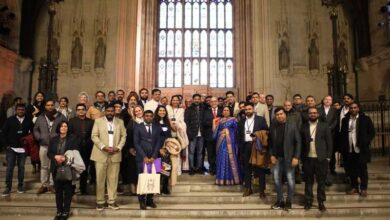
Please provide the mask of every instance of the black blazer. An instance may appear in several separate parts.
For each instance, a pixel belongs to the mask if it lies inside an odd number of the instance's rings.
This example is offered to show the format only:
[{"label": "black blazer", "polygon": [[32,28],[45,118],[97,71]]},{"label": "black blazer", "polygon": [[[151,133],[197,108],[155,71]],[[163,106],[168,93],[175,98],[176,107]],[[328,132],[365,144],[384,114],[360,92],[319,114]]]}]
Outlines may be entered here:
[{"label": "black blazer", "polygon": [[136,160],[138,163],[142,163],[145,157],[152,158],[157,158],[159,154],[159,151],[161,147],[161,140],[160,142],[162,132],[161,127],[157,124],[153,123],[152,126],[152,134],[150,135],[147,131],[145,125],[145,123],[139,123],[141,124],[136,124],[134,125],[133,134],[134,145],[136,149]]},{"label": "black blazer", "polygon": [[328,115],[326,115],[324,106],[320,106],[318,109],[319,115],[319,119],[322,121],[327,123],[331,131],[332,135],[336,132],[337,128],[337,117],[338,113],[336,109],[332,107],[331,106],[328,112]]},{"label": "black blazer", "polygon": [[[364,113],[360,112],[356,123],[357,135],[357,146],[360,150],[360,162],[365,163],[370,162],[371,159],[370,144],[375,135],[375,129],[371,120],[370,117],[366,116]],[[347,154],[349,151],[349,126],[350,114],[348,113],[343,119],[341,129],[340,136],[342,152]]]},{"label": "black blazer", "polygon": [[190,141],[196,137],[197,137],[199,129],[200,129],[201,134],[203,137],[203,119],[204,109],[203,105],[199,105],[199,110],[195,109],[197,108],[195,104],[193,104],[189,107],[185,111],[184,119],[187,126],[187,132],[188,138]]},{"label": "black blazer", "polygon": [[[319,120],[317,125],[315,139],[315,144],[316,152],[318,160],[330,159],[332,157],[333,143],[331,132],[329,127],[327,123]],[[304,123],[302,127],[301,133],[302,139],[302,155],[303,159],[307,158],[310,148],[311,137],[310,130],[310,124],[308,123]]]},{"label": "black blazer", "polygon": [[[91,133],[93,128],[94,122],[94,120],[87,118],[83,120],[77,117],[76,117],[69,119],[69,129],[68,133],[71,134],[75,135],[79,140],[78,140],[80,144],[79,149],[80,149],[80,153],[83,154],[88,153],[86,154],[91,154],[92,150],[93,144],[91,137]],[[85,134],[82,134],[81,129],[81,123],[85,123],[84,126],[84,130]]]},{"label": "black blazer", "polygon": [[[203,127],[204,131],[203,136],[206,141],[211,141],[214,139],[212,138],[213,134],[212,127],[214,118],[213,113],[211,107],[204,111],[203,120]],[[222,117],[222,114],[223,108],[218,107],[217,112],[217,117]]]},{"label": "black blazer", "polygon": [[24,146],[21,142],[21,138],[25,137],[30,132],[32,132],[34,125],[32,122],[31,118],[30,118],[26,116],[25,117],[22,123],[20,123],[16,116],[12,116],[6,120],[2,129],[2,132],[0,132],[1,137],[3,140],[6,147],[10,146],[16,148],[20,148]]},{"label": "black blazer", "polygon": [[[261,116],[255,115],[253,129],[252,133],[262,130],[268,130],[268,127],[265,118]],[[238,142],[242,147],[245,143],[245,134],[246,130],[245,129],[246,117],[241,119],[238,123]]]},{"label": "black blazer", "polygon": [[[55,169],[57,166],[55,159],[54,159],[56,155],[58,155],[57,151],[59,142],[60,140],[60,136],[55,136],[57,137],[53,137],[50,141],[50,146],[49,144],[47,155],[50,160],[51,160],[50,169],[51,173],[55,176],[56,172],[57,169]],[[79,140],[75,135],[69,134],[68,134],[66,138],[65,145],[65,152],[69,150],[78,150],[79,144]]]},{"label": "black blazer", "polygon": [[[287,120],[284,135],[284,139],[283,143],[284,153],[285,160],[289,162],[291,161],[293,157],[299,159],[300,159],[302,146],[301,145],[301,137],[300,132],[295,122]],[[269,144],[270,152],[271,156],[276,156],[276,151],[275,146],[273,146],[275,140],[277,135],[276,134],[276,127],[277,122],[276,122],[272,124],[271,123],[269,138]]]}]

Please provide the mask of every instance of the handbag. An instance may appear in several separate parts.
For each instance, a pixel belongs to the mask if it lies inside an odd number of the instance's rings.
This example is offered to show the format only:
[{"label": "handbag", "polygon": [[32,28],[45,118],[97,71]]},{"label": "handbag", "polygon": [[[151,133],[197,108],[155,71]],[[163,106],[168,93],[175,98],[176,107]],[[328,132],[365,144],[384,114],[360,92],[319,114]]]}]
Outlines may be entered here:
[{"label": "handbag", "polygon": [[161,170],[161,174],[165,176],[168,176],[168,178],[171,174],[172,167],[172,163],[171,160],[170,155],[167,155],[162,158],[161,167],[162,165]]},{"label": "handbag", "polygon": [[151,166],[151,173],[148,173],[146,163],[144,166],[144,172],[139,174],[138,179],[137,190],[137,194],[139,195],[152,194],[160,194],[160,174],[156,174],[156,169],[154,163]]},{"label": "handbag", "polygon": [[57,181],[72,181],[73,177],[72,172],[70,165],[59,165],[61,166],[57,166],[57,171],[55,179]]}]

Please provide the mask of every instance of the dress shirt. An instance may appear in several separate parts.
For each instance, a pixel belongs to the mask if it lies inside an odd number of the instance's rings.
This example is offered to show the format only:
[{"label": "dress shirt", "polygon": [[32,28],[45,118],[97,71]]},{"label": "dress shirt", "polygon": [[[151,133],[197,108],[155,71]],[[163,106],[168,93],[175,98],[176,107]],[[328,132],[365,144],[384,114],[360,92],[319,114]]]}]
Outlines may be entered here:
[{"label": "dress shirt", "polygon": [[360,153],[360,150],[358,146],[356,146],[357,144],[357,134],[356,123],[358,119],[359,115],[357,115],[354,119],[351,115],[349,122],[349,152],[355,151],[353,152],[358,153]]},{"label": "dress shirt", "polygon": [[245,122],[244,127],[245,142],[250,142],[252,141],[252,137],[249,135],[253,133],[254,122],[254,118],[255,118],[253,114],[252,117],[247,117]]}]

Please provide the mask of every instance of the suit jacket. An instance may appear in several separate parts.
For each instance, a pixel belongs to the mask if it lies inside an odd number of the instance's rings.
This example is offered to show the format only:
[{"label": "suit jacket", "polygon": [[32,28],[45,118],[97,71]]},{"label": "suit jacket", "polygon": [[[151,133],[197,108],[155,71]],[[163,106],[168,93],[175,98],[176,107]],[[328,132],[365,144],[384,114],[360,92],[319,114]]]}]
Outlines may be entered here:
[{"label": "suit jacket", "polygon": [[[332,156],[333,146],[333,142],[331,132],[329,127],[327,123],[319,120],[317,125],[315,137],[314,139],[315,143],[316,152],[318,160],[330,159]],[[301,133],[302,139],[302,157],[306,159],[308,155],[310,150],[311,135],[310,132],[310,124],[308,123],[304,123],[302,127]]]},{"label": "suit jacket", "polygon": [[[206,141],[211,141],[213,140],[212,135],[213,137],[213,133],[212,129],[214,116],[212,111],[211,107],[207,109],[206,109],[203,116],[203,126],[204,130],[203,137],[204,137]],[[216,113],[217,117],[222,117],[222,114],[223,108],[218,107],[217,111]]]},{"label": "suit jacket", "polygon": [[[252,133],[254,133],[257,131],[264,130],[268,130],[268,127],[266,121],[263,117],[256,115],[255,114],[253,129]],[[240,146],[243,146],[245,143],[245,134],[246,130],[245,125],[247,117],[241,119],[238,124],[238,142]]]},{"label": "suit jacket", "polygon": [[[83,120],[78,117],[74,117],[69,120],[69,134],[73,134],[79,139],[80,145],[80,153],[83,155],[88,154],[89,156],[92,150],[93,144],[91,137],[93,127],[94,123],[94,120],[87,118]],[[82,134],[81,127],[81,123],[84,123],[84,134]]]},{"label": "suit jacket", "polygon": [[[357,142],[356,144],[360,151],[360,162],[365,163],[370,162],[371,156],[371,152],[369,147],[371,142],[375,135],[375,129],[371,120],[370,117],[366,116],[364,113],[360,112],[356,124],[356,130]],[[340,133],[341,146],[341,150],[344,154],[349,152],[349,126],[350,114],[347,114],[342,120],[341,132]]]},{"label": "suit jacket", "polygon": [[[106,116],[95,120],[95,122],[92,131],[92,135],[91,135],[94,145],[91,156],[91,160],[98,162],[105,163],[109,157],[112,162],[121,162],[122,156],[120,152],[111,155],[106,152],[102,150],[102,147],[109,146],[109,142],[107,122]],[[122,120],[116,117],[115,116],[113,120],[114,124],[114,146],[120,150],[121,150],[125,144],[126,140],[126,129]]]},{"label": "suit jacket", "polygon": [[[57,155],[61,155],[59,154],[58,153],[58,146],[60,139],[59,135],[55,137],[53,137],[50,141],[50,146],[49,144],[47,155],[50,160],[51,160],[50,169],[50,171],[53,173],[54,177],[56,173],[56,169],[57,165],[56,162],[54,158]],[[74,135],[68,133],[68,134],[65,141],[65,148],[64,153],[69,150],[78,150],[78,144],[79,146],[78,138]]]},{"label": "suit jacket", "polygon": [[195,104],[191,104],[191,106],[186,109],[185,112],[184,119],[187,126],[187,133],[189,140],[191,140],[198,136],[198,131],[200,130],[202,136],[203,134],[203,119],[204,109],[202,105],[199,105],[197,111],[197,107]]},{"label": "suit jacket", "polygon": [[67,119],[59,112],[58,111],[53,122],[51,131],[49,131],[47,120],[45,116],[45,113],[42,113],[37,119],[34,127],[33,132],[35,139],[39,142],[40,146],[49,146],[49,143],[52,138],[58,135],[56,132],[56,129],[59,123],[63,121],[67,121]]},{"label": "suit jacket", "polygon": [[141,124],[136,124],[134,125],[133,136],[134,145],[136,149],[136,159],[137,163],[142,163],[145,157],[152,158],[157,158],[159,154],[159,151],[161,147],[161,139],[160,141],[162,131],[160,125],[155,123],[152,124],[152,134],[150,135],[147,131],[145,125],[145,123],[139,123]]},{"label": "suit jacket", "polygon": [[337,111],[335,108],[331,107],[330,108],[327,115],[326,115],[324,106],[320,106],[318,109],[319,115],[319,119],[322,121],[327,123],[331,131],[332,135],[334,134],[337,128]]},{"label": "suit jacket", "polygon": [[[300,132],[295,123],[291,121],[287,120],[285,127],[284,136],[283,146],[284,150],[284,158],[287,162],[291,162],[291,161],[293,157],[299,159],[300,159],[302,146],[301,145],[301,137]],[[277,122],[276,122],[271,125],[270,130],[269,139],[270,155],[272,156],[276,156],[276,146],[274,146],[274,143],[277,136],[276,131],[276,127]]]},{"label": "suit jacket", "polygon": [[259,103],[256,105],[255,106],[255,111],[257,115],[262,117],[265,118],[267,125],[270,126],[270,122],[269,111],[267,105]]},{"label": "suit jacket", "polygon": [[12,116],[6,120],[2,129],[2,132],[0,132],[1,138],[3,139],[5,147],[11,146],[9,147],[19,148],[23,147],[23,145],[21,139],[29,134],[29,132],[32,132],[34,125],[32,122],[31,118],[25,116],[23,121],[21,124],[15,115],[13,116]]}]

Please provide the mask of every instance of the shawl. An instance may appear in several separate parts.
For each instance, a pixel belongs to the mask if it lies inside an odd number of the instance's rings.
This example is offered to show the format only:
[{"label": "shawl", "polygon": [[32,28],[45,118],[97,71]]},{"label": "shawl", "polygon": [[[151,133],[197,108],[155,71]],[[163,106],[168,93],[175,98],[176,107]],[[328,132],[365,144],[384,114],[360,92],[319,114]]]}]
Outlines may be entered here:
[{"label": "shawl", "polygon": [[171,177],[170,175],[171,181],[171,186],[177,185],[176,184],[177,180],[178,168],[178,158],[180,154],[181,149],[181,145],[178,140],[177,140],[174,138],[167,138],[164,143],[163,148],[164,149],[165,149],[169,152],[172,165],[171,166]]}]

